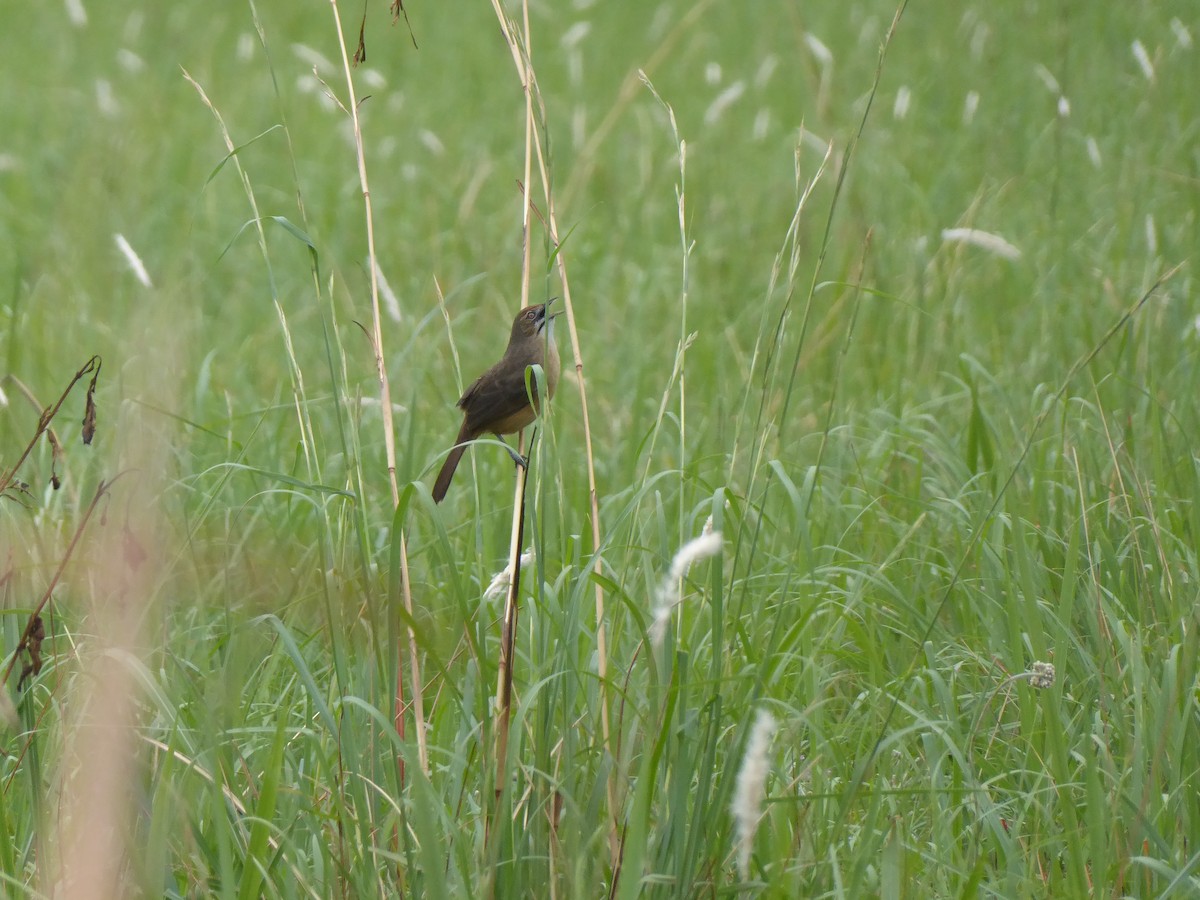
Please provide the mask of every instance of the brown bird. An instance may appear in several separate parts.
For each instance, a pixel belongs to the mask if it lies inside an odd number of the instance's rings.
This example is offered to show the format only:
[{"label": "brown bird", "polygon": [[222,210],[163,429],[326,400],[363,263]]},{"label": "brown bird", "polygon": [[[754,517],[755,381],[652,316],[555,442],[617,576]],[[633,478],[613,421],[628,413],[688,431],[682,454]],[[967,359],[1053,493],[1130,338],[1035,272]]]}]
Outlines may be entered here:
[{"label": "brown bird", "polygon": [[[477,378],[463,394],[456,405],[464,412],[464,419],[456,440],[437,477],[432,492],[435,502],[442,502],[461,458],[470,442],[487,433],[500,436],[517,432],[531,424],[538,416],[541,406],[536,380],[532,384],[534,403],[530,403],[525,373],[531,365],[541,365],[545,373],[548,396],[553,399],[562,365],[552,335],[553,317],[546,313],[549,302],[523,308],[513,322],[508,345],[502,359]],[[522,466],[526,462],[509,448],[510,455]]]}]

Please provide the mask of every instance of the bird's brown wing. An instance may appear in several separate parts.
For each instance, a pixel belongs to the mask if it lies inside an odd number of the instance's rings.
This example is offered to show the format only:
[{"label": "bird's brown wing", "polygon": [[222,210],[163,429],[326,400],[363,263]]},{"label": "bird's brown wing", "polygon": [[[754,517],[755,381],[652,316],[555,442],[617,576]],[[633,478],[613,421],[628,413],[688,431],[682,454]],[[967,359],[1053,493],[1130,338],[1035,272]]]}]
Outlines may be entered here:
[{"label": "bird's brown wing", "polygon": [[501,367],[494,367],[471,384],[460,399],[458,405],[465,413],[465,429],[476,435],[490,430],[493,423],[501,422],[529,407],[528,395],[526,391],[524,369],[507,368],[496,371]]}]

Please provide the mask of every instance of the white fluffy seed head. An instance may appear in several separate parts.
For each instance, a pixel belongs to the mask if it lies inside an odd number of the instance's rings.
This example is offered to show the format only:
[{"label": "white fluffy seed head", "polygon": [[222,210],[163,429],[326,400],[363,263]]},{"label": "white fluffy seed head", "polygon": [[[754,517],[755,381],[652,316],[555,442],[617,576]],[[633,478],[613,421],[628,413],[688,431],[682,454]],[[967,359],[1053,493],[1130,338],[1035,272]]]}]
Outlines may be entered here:
[{"label": "white fluffy seed head", "polygon": [[152,287],[152,283],[147,271],[140,257],[122,234],[118,233],[114,235],[115,243],[130,269],[141,284],[148,288]]},{"label": "white fluffy seed head", "polygon": [[770,768],[769,753],[771,741],[777,726],[776,720],[769,712],[760,709],[751,730],[742,762],[737,778],[731,809],[735,822],[738,868],[742,881],[749,878],[749,864],[755,835],[763,814],[763,801],[765,794],[765,782]]},{"label": "white fluffy seed head", "polygon": [[[507,566],[495,575],[484,592],[484,599],[490,602],[496,601],[506,593],[512,581],[512,566]],[[522,554],[519,561],[522,569],[529,565],[536,556],[531,548]]]},{"label": "white fluffy seed head", "polygon": [[941,234],[943,242],[950,243],[963,243],[978,247],[1006,259],[1015,260],[1021,257],[1021,251],[1017,247],[998,235],[973,228],[953,228],[943,230]]},{"label": "white fluffy seed head", "polygon": [[679,584],[695,562],[715,555],[720,552],[723,544],[722,534],[718,531],[712,531],[711,526],[703,533],[686,544],[675,554],[668,574],[661,585],[657,596],[653,622],[650,631],[652,643],[656,647],[661,645],[672,611],[682,601]]}]

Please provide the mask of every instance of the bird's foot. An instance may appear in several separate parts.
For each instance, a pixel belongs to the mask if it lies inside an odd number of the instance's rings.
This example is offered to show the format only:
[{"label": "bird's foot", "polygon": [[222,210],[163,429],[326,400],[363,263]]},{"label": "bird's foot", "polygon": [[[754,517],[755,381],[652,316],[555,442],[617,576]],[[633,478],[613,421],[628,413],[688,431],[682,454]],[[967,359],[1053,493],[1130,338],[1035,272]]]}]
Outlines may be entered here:
[{"label": "bird's foot", "polygon": [[528,468],[529,460],[527,456],[522,456],[505,443],[505,446],[508,451],[510,456],[516,465],[527,470]]}]

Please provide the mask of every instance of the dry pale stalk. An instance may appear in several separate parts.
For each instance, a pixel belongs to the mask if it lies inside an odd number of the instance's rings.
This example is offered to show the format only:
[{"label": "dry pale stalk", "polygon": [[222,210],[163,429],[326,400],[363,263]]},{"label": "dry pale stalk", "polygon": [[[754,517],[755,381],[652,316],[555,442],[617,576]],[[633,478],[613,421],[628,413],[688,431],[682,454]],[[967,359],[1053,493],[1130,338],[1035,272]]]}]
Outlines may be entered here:
[{"label": "dry pale stalk", "polygon": [[[560,247],[554,196],[535,115],[545,116],[533,64],[527,0],[523,0],[523,32],[518,34],[498,0],[492,0],[493,9],[510,50],[517,73],[526,94],[526,143],[523,222],[526,260],[523,278],[523,306],[528,292],[530,202],[528,195],[532,160],[536,157],[542,182],[545,201],[545,223],[556,252],[554,259],[558,270],[580,395],[589,493],[595,570],[598,575],[603,571],[600,557],[601,533],[593,447],[582,352],[574,315],[565,254]],[[599,577],[594,580],[595,595],[597,662],[600,696],[601,733],[604,747],[615,757],[610,724],[608,696],[608,664],[604,596]],[[613,865],[617,864],[619,855],[618,806],[616,767],[611,766],[607,785],[607,794],[610,816],[609,847]]]},{"label": "dry pale stalk", "polygon": [[[393,509],[400,504],[396,470],[394,432],[390,387],[385,364],[380,309],[379,270],[376,254],[373,215],[362,134],[351,64],[344,36],[337,0],[330,0],[339,43],[349,102],[347,108],[353,125],[358,169],[364,205],[370,273],[372,314],[372,342],[379,384],[385,447]],[[411,624],[406,624],[411,682],[410,686],[419,760],[423,771],[429,773],[422,681],[416,639]],[[415,621],[408,564],[406,535],[403,531],[398,535],[401,576],[401,592],[408,623]],[[404,737],[403,702],[403,678],[397,672],[398,693],[395,704],[396,728]],[[402,760],[397,763],[403,769]]]}]

